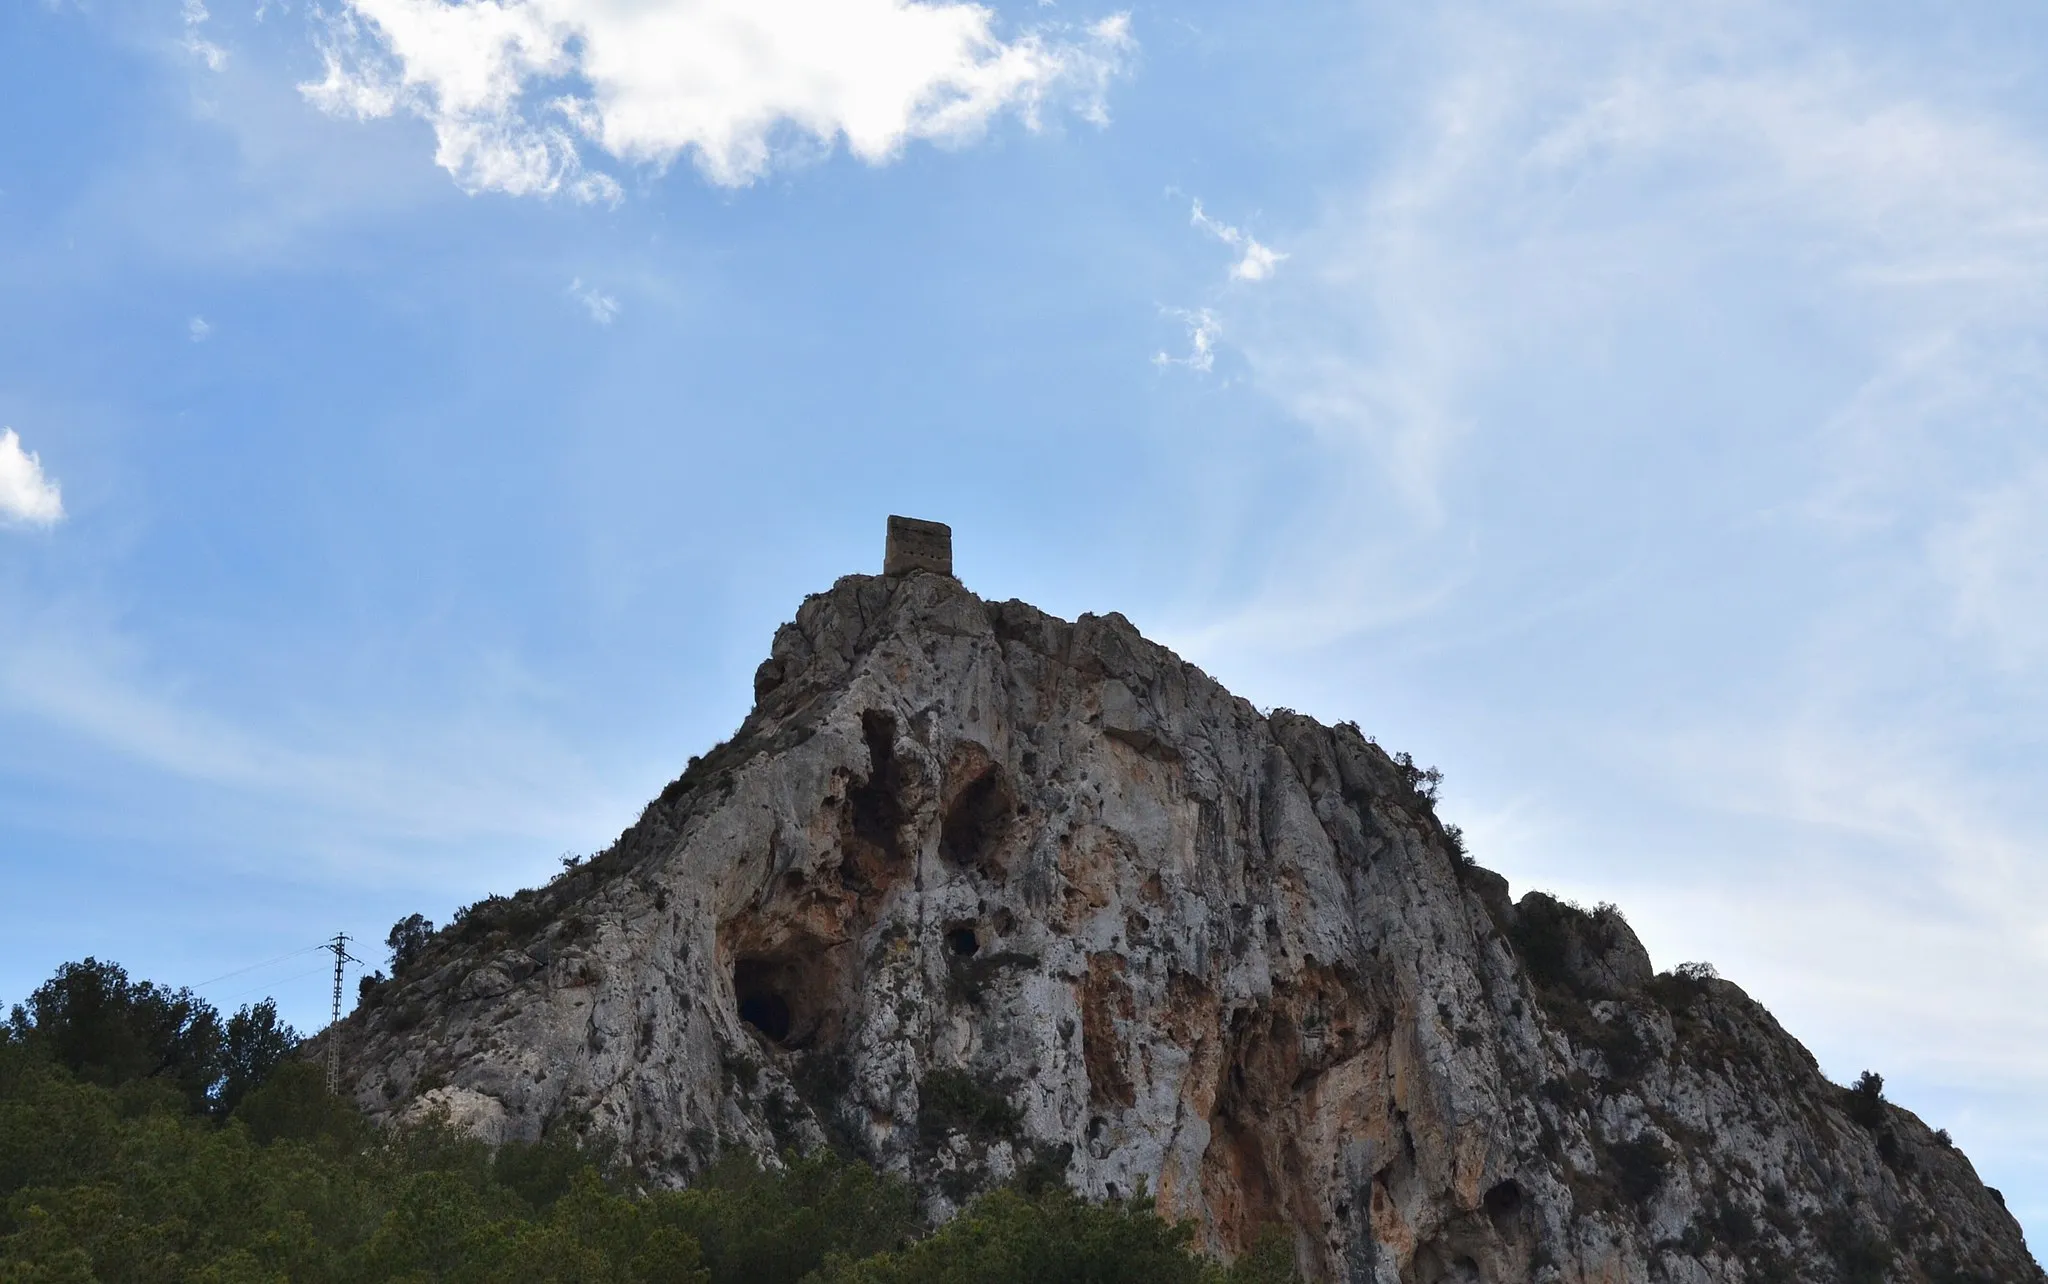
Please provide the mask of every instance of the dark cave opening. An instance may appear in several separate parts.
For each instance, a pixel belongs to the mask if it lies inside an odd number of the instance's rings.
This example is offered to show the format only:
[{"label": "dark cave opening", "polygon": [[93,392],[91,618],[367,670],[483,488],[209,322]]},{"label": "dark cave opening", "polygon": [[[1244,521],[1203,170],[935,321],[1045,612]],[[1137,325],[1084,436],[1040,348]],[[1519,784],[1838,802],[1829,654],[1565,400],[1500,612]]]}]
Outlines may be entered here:
[{"label": "dark cave opening", "polygon": [[1488,1216],[1497,1223],[1510,1219],[1520,1210],[1523,1200],[1522,1190],[1516,1181],[1511,1178],[1499,1182],[1486,1192],[1483,1198],[1483,1206]]},{"label": "dark cave opening", "polygon": [[963,957],[970,957],[976,954],[980,947],[977,932],[970,926],[960,926],[946,932],[945,941],[952,954]]},{"label": "dark cave opening", "polygon": [[793,1025],[792,1011],[787,1000],[777,988],[775,970],[770,965],[754,960],[743,960],[734,967],[733,981],[738,1017],[771,1041],[779,1044],[788,1039]]},{"label": "dark cave opening", "polygon": [[907,817],[902,800],[902,772],[894,753],[896,721],[890,713],[869,709],[861,714],[862,729],[870,760],[869,779],[853,786],[848,793],[854,835],[882,851],[890,860],[901,858],[900,829]]},{"label": "dark cave opening", "polygon": [[1014,804],[997,768],[991,766],[965,786],[947,809],[942,821],[939,849],[943,857],[957,864],[981,863],[1001,840],[1008,828]]}]

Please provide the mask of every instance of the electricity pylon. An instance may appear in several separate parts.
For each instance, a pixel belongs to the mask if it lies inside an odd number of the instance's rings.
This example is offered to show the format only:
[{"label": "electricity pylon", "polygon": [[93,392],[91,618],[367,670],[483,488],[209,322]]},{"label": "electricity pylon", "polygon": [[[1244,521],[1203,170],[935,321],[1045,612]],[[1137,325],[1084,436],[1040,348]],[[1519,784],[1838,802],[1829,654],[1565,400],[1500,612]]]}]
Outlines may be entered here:
[{"label": "electricity pylon", "polygon": [[327,1085],[330,1093],[338,1092],[340,1067],[339,1022],[341,1018],[344,972],[344,963],[361,962],[347,952],[346,945],[352,938],[343,932],[338,934],[322,947],[333,952],[335,956],[332,997],[332,1017],[327,1032]]}]

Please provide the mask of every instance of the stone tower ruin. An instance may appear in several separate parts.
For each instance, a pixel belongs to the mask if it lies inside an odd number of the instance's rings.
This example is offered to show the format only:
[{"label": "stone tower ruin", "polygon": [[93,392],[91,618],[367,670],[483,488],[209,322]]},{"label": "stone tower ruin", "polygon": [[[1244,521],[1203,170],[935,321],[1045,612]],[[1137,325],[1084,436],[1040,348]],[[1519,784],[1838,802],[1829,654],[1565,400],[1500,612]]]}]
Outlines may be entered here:
[{"label": "stone tower ruin", "polygon": [[888,518],[884,570],[884,576],[903,576],[919,570],[931,571],[949,577],[953,576],[951,534],[950,527],[942,523],[892,515]]}]

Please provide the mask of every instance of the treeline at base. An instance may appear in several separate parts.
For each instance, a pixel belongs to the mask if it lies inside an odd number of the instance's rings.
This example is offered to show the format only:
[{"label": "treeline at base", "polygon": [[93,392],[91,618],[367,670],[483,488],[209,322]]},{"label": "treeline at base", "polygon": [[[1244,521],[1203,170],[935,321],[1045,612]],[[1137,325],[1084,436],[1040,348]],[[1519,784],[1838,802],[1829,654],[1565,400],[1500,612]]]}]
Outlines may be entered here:
[{"label": "treeline at base", "polygon": [[322,1070],[292,1055],[297,1039],[265,1002],[224,1019],[189,992],[130,981],[119,967],[90,960],[63,968],[13,1013],[0,1035],[0,1284],[203,1284],[522,1281],[603,1284],[1103,1284],[1272,1284],[1295,1279],[1288,1242],[1276,1231],[1228,1267],[1193,1250],[1193,1226],[1162,1221],[1143,1199],[1096,1206],[1057,1186],[997,1190],[937,1229],[925,1225],[909,1187],[858,1162],[822,1151],[767,1170],[747,1156],[728,1156],[683,1192],[650,1192],[567,1136],[491,1148],[438,1123],[380,1131],[326,1089]]}]

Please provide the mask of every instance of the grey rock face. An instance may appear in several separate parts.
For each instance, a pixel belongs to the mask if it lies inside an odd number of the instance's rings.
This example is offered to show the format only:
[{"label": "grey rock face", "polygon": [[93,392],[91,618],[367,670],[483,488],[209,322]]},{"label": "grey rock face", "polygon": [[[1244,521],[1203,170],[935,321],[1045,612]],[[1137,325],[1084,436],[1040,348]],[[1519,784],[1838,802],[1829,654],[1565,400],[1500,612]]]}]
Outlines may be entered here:
[{"label": "grey rock face", "polygon": [[543,889],[477,905],[344,1023],[355,1098],[380,1118],[437,1108],[494,1140],[564,1125],[610,1133],[653,1180],[680,1184],[722,1150],[838,1145],[919,1184],[936,1215],[1029,1168],[1097,1197],[1152,1191],[1163,1214],[1197,1218],[1211,1247],[1231,1253],[1273,1221],[1290,1226],[1310,1277],[1354,1281],[2042,1281],[2014,1222],[1960,1155],[1908,1112],[1826,1083],[1807,1052],[1734,984],[1704,976],[1659,975],[1617,911],[1585,912],[1534,893],[1511,905],[1504,881],[1464,860],[1431,809],[1426,779],[1357,732],[1284,711],[1265,716],[1113,615],[1062,622],[1019,602],[986,603],[946,576],[844,578],[778,632],[744,727],[665,790],[610,850]]}]

